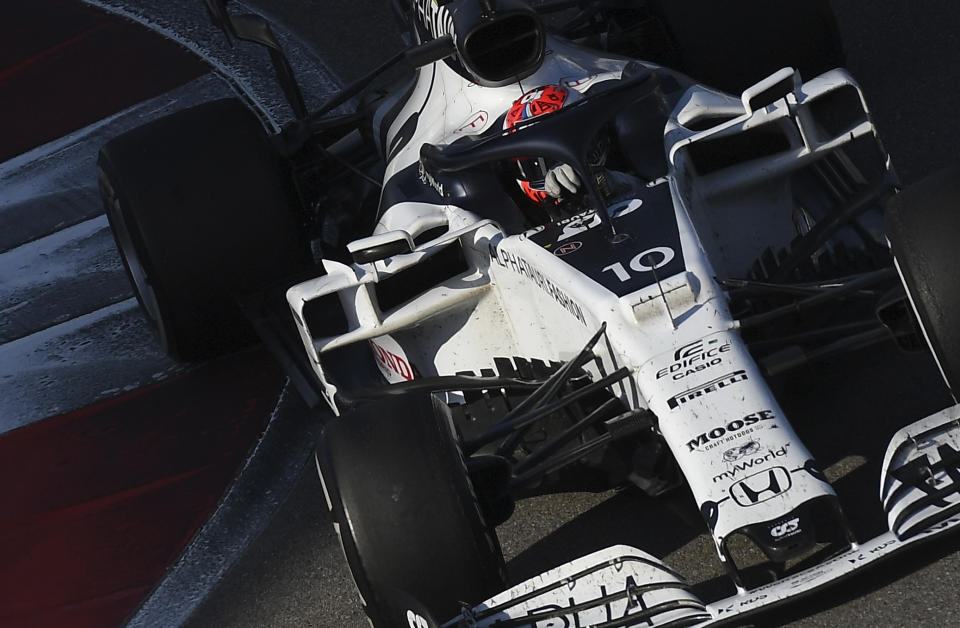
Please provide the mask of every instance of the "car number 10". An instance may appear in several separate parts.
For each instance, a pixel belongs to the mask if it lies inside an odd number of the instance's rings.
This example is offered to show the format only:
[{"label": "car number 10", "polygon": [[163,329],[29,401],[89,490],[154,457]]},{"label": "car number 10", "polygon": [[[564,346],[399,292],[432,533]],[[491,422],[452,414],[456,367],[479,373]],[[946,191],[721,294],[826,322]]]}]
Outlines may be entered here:
[{"label": "car number 10", "polygon": [[[668,264],[675,256],[675,252],[669,247],[662,246],[648,249],[640,253],[633,257],[629,264],[630,269],[638,273],[651,272]],[[630,280],[631,275],[621,262],[617,262],[609,266],[603,268],[603,272],[612,271],[621,282],[626,282]],[[656,255],[659,255],[661,259],[657,260]]]}]

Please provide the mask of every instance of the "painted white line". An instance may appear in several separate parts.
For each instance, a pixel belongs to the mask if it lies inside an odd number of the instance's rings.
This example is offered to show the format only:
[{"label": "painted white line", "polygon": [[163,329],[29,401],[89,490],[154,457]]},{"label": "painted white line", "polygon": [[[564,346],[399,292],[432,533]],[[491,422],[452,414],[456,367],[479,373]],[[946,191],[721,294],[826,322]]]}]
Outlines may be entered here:
[{"label": "painted white line", "polygon": [[134,311],[139,307],[135,298],[131,298],[69,320],[25,337],[0,345],[0,378],[15,374],[20,375],[27,371],[43,368],[51,359],[59,361],[57,357],[38,355],[39,349],[66,336],[74,334],[81,330],[92,326],[118,314]]},{"label": "painted white line", "polygon": [[72,411],[123,392],[139,388],[183,371],[183,367],[162,354],[134,298],[127,299],[10,342],[0,345],[0,434],[13,430],[61,413]]}]

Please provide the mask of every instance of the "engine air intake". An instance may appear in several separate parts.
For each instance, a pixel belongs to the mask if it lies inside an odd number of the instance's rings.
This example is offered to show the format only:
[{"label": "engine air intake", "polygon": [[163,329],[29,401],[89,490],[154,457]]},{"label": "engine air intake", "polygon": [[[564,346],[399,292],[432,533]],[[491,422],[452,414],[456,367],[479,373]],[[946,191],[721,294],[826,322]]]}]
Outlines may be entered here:
[{"label": "engine air intake", "polygon": [[525,77],[537,70],[543,61],[545,49],[545,36],[543,27],[538,16],[525,4],[500,0],[495,11],[488,11],[474,3],[465,3],[454,11],[455,37],[458,54],[464,67],[478,84],[487,87],[499,87]]}]

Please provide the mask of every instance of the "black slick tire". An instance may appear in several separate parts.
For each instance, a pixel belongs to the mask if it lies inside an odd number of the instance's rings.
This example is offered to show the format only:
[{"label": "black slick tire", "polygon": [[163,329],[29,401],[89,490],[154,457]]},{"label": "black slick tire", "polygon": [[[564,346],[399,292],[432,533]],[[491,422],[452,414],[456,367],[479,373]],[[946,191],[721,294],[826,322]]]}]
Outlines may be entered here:
[{"label": "black slick tire", "polygon": [[460,602],[475,604],[505,588],[504,565],[499,542],[484,521],[458,445],[455,440],[448,407],[428,394],[408,394],[368,404],[327,424],[317,450],[317,464],[332,517],[336,522],[347,561],[364,602],[366,613],[376,627],[406,625],[404,600],[414,599],[440,623],[460,612]]},{"label": "black slick tire", "polygon": [[258,291],[309,266],[311,257],[302,232],[297,198],[286,163],[276,155],[260,122],[242,102],[232,99],[209,102],[159,119],[112,139],[101,149],[98,161],[100,189],[107,215],[137,297],[158,334],[165,351],[179,360],[190,361],[213,357],[251,343],[256,337],[236,302],[237,295]]},{"label": "black slick tire", "polygon": [[927,341],[954,396],[960,395],[960,164],[934,174],[894,196],[887,204],[885,215],[885,228],[898,269]]}]

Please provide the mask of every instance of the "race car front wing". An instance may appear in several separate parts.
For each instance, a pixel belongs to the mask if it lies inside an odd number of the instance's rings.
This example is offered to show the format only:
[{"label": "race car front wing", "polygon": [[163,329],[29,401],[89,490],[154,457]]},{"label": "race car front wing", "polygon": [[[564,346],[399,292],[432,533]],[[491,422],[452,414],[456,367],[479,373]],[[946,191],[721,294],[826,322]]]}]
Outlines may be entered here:
[{"label": "race car front wing", "polygon": [[850,548],[812,567],[751,590],[741,590],[735,595],[709,603],[696,598],[679,574],[650,554],[624,544],[610,547],[545,572],[483,602],[443,625],[444,627],[529,626],[623,627],[632,626],[708,626],[765,609],[816,591],[919,542],[950,531],[960,524],[960,405],[952,406],[897,431],[888,445],[880,481],[880,496],[888,521],[888,532]]}]

